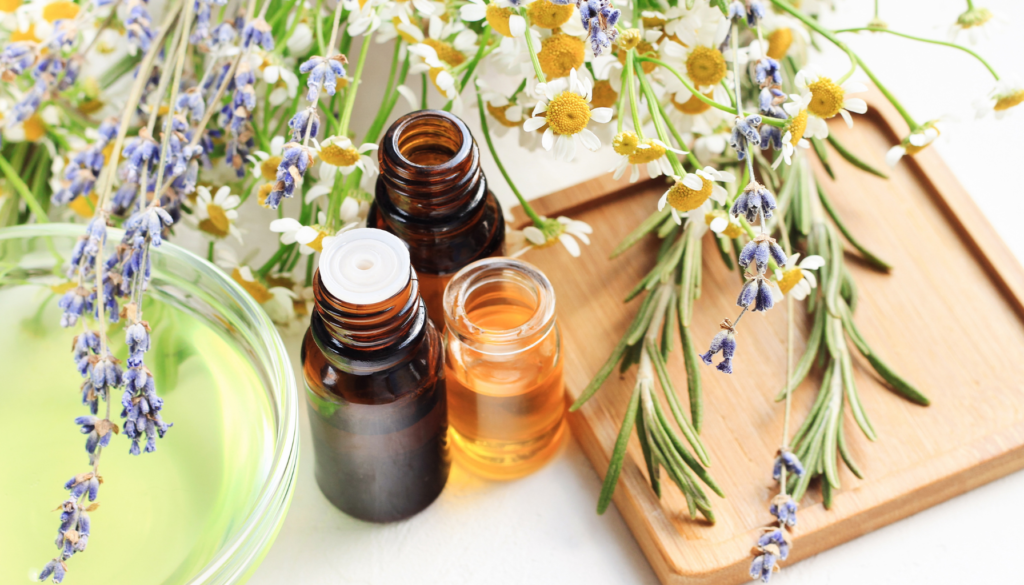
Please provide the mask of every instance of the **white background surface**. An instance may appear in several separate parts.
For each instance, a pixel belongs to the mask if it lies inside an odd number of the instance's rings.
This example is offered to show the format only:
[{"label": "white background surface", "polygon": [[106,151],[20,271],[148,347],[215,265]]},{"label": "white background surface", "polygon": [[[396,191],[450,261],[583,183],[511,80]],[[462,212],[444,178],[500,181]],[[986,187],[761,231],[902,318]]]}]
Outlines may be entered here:
[{"label": "white background surface", "polygon": [[[445,492],[432,507],[408,521],[386,526],[367,525],[342,515],[322,497],[313,479],[312,444],[303,406],[299,476],[294,501],[278,539],[252,580],[254,585],[352,583],[390,584],[571,583],[609,584],[658,582],[614,506],[601,518],[593,512],[601,481],[573,439],[552,463],[532,476],[509,484],[480,480],[456,466]],[[850,584],[857,583],[1019,583],[1024,581],[1019,564],[1024,537],[1024,473],[1017,473],[788,568],[775,578],[778,583]],[[1009,119],[974,121],[971,102],[989,90],[993,80],[983,68],[963,53],[942,47],[921,45],[893,37],[847,35],[849,42],[920,121],[953,113],[961,122],[944,124],[937,149],[1020,260],[1024,255],[1024,234],[1018,228],[1024,209],[1019,171],[1024,159],[1024,106]],[[583,151],[572,165],[557,163],[548,155],[519,150],[510,137],[497,145],[520,188],[529,198],[542,195],[601,174],[613,165],[610,149],[597,156]],[[1024,22],[1024,2],[1013,0],[975,0],[996,12],[1005,22],[976,47],[1005,78],[1024,74],[1024,34],[1012,25]],[[948,26],[965,7],[963,0],[882,1],[882,16],[894,30],[944,40]],[[378,47],[370,59],[368,81],[361,90],[354,129],[361,133],[374,113],[391,49]],[[838,12],[824,16],[825,23],[836,28],[864,25],[871,16],[871,1],[839,0]],[[268,238],[266,212],[242,215],[248,238]],[[494,190],[507,205],[512,197],[486,153],[483,162]],[[846,72],[845,56],[831,51],[820,60],[832,70]],[[286,336],[298,374],[298,335]],[[477,133],[474,110],[464,115]],[[404,113],[405,103],[400,101],[395,113]],[[586,255],[581,261],[602,261]],[[274,246],[265,239],[264,252]]]}]

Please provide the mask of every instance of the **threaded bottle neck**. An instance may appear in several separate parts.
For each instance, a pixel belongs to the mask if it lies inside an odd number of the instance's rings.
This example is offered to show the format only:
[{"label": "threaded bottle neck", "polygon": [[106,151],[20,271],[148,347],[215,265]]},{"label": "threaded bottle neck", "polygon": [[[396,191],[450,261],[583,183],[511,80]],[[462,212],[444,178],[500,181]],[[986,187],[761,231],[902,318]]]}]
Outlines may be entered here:
[{"label": "threaded bottle neck", "polygon": [[428,221],[432,224],[463,220],[483,204],[486,197],[486,182],[480,166],[479,150],[464,122],[450,113],[433,109],[410,113],[396,121],[386,133],[379,151],[380,175],[377,201],[390,214],[404,216],[407,221]]}]

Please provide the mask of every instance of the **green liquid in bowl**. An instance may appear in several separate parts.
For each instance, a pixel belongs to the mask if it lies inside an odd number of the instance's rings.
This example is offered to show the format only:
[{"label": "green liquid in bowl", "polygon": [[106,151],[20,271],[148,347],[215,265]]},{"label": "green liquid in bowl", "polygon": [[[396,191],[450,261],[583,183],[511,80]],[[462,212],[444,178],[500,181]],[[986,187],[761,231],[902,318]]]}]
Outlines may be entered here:
[{"label": "green liquid in bowl", "polygon": [[[157,276],[144,301],[144,318],[151,324],[153,347],[144,360],[154,375],[158,394],[165,399],[163,420],[175,423],[153,453],[129,456],[130,441],[123,435],[115,436],[102,454],[99,473],[103,477],[87,550],[68,560],[67,584],[236,582],[259,561],[279,525],[283,508],[269,528],[253,529],[253,510],[260,508],[275,470],[276,407],[250,352],[229,333],[238,330],[215,315],[193,312],[180,291]],[[72,475],[90,470],[84,438],[72,420],[89,412],[81,402],[81,380],[71,356],[72,339],[83,327],[60,328],[59,295],[43,284],[19,284],[7,276],[0,283],[0,444],[4,445],[4,480],[0,482],[0,499],[4,504],[4,527],[0,532],[0,583],[28,583],[58,551],[54,543],[59,523],[57,508],[68,495],[62,486]],[[245,540],[262,540],[264,544],[228,571],[221,561],[246,545]],[[123,361],[127,355],[121,323],[110,331],[111,349]],[[120,393],[115,393],[110,419],[120,425]],[[285,482],[290,494],[294,463]]]}]

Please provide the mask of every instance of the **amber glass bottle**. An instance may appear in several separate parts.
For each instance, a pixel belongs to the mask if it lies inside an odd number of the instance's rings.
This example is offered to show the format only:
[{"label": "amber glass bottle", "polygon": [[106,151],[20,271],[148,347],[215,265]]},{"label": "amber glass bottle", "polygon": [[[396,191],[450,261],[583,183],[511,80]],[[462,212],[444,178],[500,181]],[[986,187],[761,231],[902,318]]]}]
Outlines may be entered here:
[{"label": "amber glass bottle", "polygon": [[418,275],[421,293],[431,318],[440,329],[444,326],[443,307],[444,289],[454,273],[475,260],[503,254],[505,231],[504,218],[497,200],[490,192],[480,165],[479,149],[465,124],[452,114],[443,111],[425,110],[409,114],[399,119],[390,127],[379,148],[380,175],[376,184],[375,202],[369,213],[368,225],[394,233],[409,245],[412,264]]},{"label": "amber glass bottle", "polygon": [[406,518],[424,509],[439,495],[448,479],[450,464],[442,339],[426,315],[406,246],[391,234],[368,228],[343,233],[322,253],[313,283],[315,306],[301,352],[315,455],[315,476],[322,492],[334,505],[351,516],[373,522],[387,522]]},{"label": "amber glass bottle", "polygon": [[446,351],[445,362],[451,427],[456,456],[471,469],[484,476],[503,479],[523,476],[541,467],[558,449],[563,432],[564,404],[562,359],[553,290],[547,278],[531,264],[508,258],[489,258],[471,264],[455,275],[444,294]]}]

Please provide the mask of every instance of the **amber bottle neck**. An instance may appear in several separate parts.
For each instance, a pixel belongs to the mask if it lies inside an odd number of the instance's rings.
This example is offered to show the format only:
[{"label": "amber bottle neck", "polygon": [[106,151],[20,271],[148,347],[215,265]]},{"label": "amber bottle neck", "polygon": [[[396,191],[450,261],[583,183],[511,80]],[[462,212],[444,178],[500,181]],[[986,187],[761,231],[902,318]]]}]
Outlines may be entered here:
[{"label": "amber bottle neck", "polygon": [[434,224],[460,220],[474,215],[474,210],[483,205],[487,195],[486,180],[480,166],[479,150],[464,122],[450,113],[433,109],[410,113],[396,121],[387,132],[379,150],[380,173],[377,202],[388,215],[405,216],[406,221],[422,221]]},{"label": "amber bottle neck", "polygon": [[420,296],[416,273],[410,269],[410,280],[404,289],[385,301],[366,305],[348,304],[331,295],[323,284],[318,270],[313,277],[314,308],[310,326],[316,343],[329,359],[343,370],[356,372],[378,370],[402,361],[418,344],[427,326],[426,310]]}]

